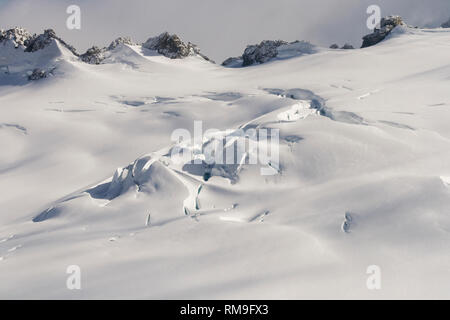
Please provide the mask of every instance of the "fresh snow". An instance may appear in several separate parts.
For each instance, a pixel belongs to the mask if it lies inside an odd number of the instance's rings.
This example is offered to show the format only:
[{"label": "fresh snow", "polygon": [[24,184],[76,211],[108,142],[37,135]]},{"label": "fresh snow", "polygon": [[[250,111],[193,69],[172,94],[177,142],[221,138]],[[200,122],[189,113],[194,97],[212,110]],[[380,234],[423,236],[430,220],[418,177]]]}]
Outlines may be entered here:
[{"label": "fresh snow", "polygon": [[[398,27],[382,42],[372,47],[354,50],[321,49],[312,54],[278,60],[246,68],[225,68],[195,56],[173,60],[136,45],[121,44],[109,52],[100,66],[83,63],[57,41],[34,53],[18,53],[15,48],[1,46],[0,105],[0,203],[0,298],[126,298],[181,299],[366,298],[449,298],[450,186],[450,67],[449,62],[450,30]],[[202,161],[208,157],[186,141],[171,141],[173,131],[182,127],[193,134],[194,122],[202,120],[203,130],[217,128],[200,143],[205,146],[231,136],[235,138],[224,149],[233,147],[250,137],[235,134],[240,129],[271,128],[280,130],[279,162],[250,165],[238,158],[235,165],[200,165],[174,162],[172,150],[190,149]],[[366,269],[373,264],[381,268],[382,290],[368,290]],[[67,290],[68,265],[80,266],[82,290]],[[46,79],[27,81],[26,74],[37,66],[54,72]],[[271,170],[272,175],[261,175],[262,170]]]}]

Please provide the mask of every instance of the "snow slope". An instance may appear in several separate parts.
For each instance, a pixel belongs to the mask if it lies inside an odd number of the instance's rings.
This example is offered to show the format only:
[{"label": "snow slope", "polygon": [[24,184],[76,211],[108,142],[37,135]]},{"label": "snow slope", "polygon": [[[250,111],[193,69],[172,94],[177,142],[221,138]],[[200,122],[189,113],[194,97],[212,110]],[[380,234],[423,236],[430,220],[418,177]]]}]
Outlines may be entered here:
[{"label": "snow slope", "polygon": [[[0,234],[0,298],[236,298],[450,298],[448,245],[450,240],[450,128],[447,123],[450,118],[450,30],[396,28],[386,40],[374,47],[354,50],[321,50],[317,53],[244,68],[224,68],[194,56],[174,61],[136,46],[120,45],[100,66],[82,63],[60,48],[42,63],[58,62],[52,77],[27,83],[2,74],[0,90]],[[170,153],[174,147],[188,148],[188,144],[171,141],[172,132],[180,127],[193,132],[194,121],[203,121],[203,130],[214,127],[220,131],[201,142],[206,145],[231,135],[239,128],[271,128],[280,130],[279,162],[250,165],[241,159],[234,165],[197,165],[175,162]],[[82,272],[82,290],[66,289],[67,266],[79,265]],[[371,264],[381,267],[382,290],[367,290],[367,268]],[[261,175],[261,169],[275,170],[274,175]],[[250,138],[237,135],[233,143]]]}]

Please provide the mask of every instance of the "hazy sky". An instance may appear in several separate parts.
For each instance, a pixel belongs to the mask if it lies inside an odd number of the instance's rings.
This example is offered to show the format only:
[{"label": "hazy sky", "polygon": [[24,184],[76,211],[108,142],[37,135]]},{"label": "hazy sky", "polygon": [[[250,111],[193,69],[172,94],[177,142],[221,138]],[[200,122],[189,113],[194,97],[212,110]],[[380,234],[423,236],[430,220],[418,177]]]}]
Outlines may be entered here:
[{"label": "hazy sky", "polygon": [[[33,33],[40,33],[45,28],[53,28],[64,40],[73,45],[81,52],[93,45],[105,46],[118,36],[130,36],[136,41],[141,42],[164,31],[178,34],[184,40],[196,43],[204,54],[219,62],[230,56],[240,55],[247,44],[257,43],[264,39],[307,40],[319,45],[328,46],[333,43],[341,44],[348,42],[359,47],[361,43],[361,37],[369,32],[366,26],[366,10],[369,5],[376,4],[381,7],[382,15],[397,14],[403,16],[407,23],[416,26],[437,26],[450,18],[450,0],[252,0],[17,0],[0,0],[0,28],[6,29],[15,26],[23,26]],[[66,9],[71,3],[81,6],[81,30],[67,30],[66,25]]]}]

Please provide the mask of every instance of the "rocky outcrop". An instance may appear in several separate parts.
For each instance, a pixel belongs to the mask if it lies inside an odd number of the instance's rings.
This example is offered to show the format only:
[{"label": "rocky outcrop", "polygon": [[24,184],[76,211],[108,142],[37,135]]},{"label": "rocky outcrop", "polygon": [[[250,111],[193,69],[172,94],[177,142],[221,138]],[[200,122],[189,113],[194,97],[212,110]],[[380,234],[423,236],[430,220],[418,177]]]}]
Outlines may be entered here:
[{"label": "rocky outcrop", "polygon": [[[41,35],[32,35],[24,29],[16,27],[16,28],[5,30],[0,29],[0,45],[4,45],[9,44],[12,48],[20,49],[28,53],[33,53],[49,46],[56,40],[70,51],[83,62],[91,64],[100,64],[104,59],[110,55],[109,53],[121,45],[136,45],[129,37],[120,37],[111,42],[109,46],[102,48],[95,46],[91,47],[84,53],[80,55],[76,51],[76,49],[57,36],[54,30],[50,29],[45,30]],[[156,37],[150,38],[141,46],[148,49],[154,50],[163,55],[172,59],[177,59],[197,55],[209,61],[214,62],[207,57],[201,54],[197,46],[189,42],[185,43],[176,35],[171,35],[166,32]],[[40,79],[42,74],[37,68],[30,76],[31,80]]]},{"label": "rocky outcrop", "polygon": [[[354,49],[354,48],[351,44],[345,43],[340,49]],[[328,48],[333,49],[339,49],[339,46],[338,44],[333,44]]]},{"label": "rocky outcrop", "polygon": [[450,18],[448,21],[443,23],[441,26],[443,28],[450,28]]},{"label": "rocky outcrop", "polygon": [[6,44],[6,42],[11,42],[14,46],[16,48],[23,47],[21,48],[26,48],[29,44],[33,37],[29,32],[22,28],[16,27],[8,30],[0,30],[0,44]]},{"label": "rocky outcrop", "polygon": [[149,38],[141,47],[156,51],[160,54],[172,59],[178,59],[188,57],[188,56],[199,55],[206,60],[211,61],[210,59],[200,53],[200,51],[197,46],[189,42],[185,43],[175,34],[171,35],[165,32],[156,37]]},{"label": "rocky outcrop", "polygon": [[123,44],[128,45],[134,45],[133,41],[128,37],[120,37],[111,42],[111,43],[107,48],[107,50],[113,50],[118,46]]},{"label": "rocky outcrop", "polygon": [[222,62],[222,66],[231,67],[241,67],[243,62],[242,57],[231,57]]},{"label": "rocky outcrop", "polygon": [[288,42],[280,40],[266,40],[256,45],[250,45],[246,47],[242,56],[240,57],[234,57],[226,59],[222,64],[223,66],[232,67],[240,66],[244,67],[252,65],[265,63],[276,58],[284,58],[298,56],[304,54],[310,54],[315,52],[313,45],[305,41],[296,41],[288,43]]},{"label": "rocky outcrop", "polygon": [[369,47],[377,44],[385,39],[391,32],[394,28],[400,25],[405,25],[405,24],[400,16],[387,16],[389,17],[382,18],[380,24],[380,28],[375,28],[373,33],[367,35],[363,37],[363,43],[361,48]]},{"label": "rocky outcrop", "polygon": [[48,76],[49,72],[46,71],[39,68],[37,68],[33,70],[31,74],[28,75],[28,80],[33,81],[45,78]]},{"label": "rocky outcrop", "polygon": [[57,40],[64,46],[71,51],[74,55],[78,55],[74,47],[68,44],[60,38],[56,36],[55,30],[49,29],[45,30],[43,34],[37,35],[36,34],[32,35],[27,31],[25,29],[16,27],[5,31],[0,30],[0,44],[4,44],[7,42],[11,42],[15,48],[20,48],[27,52],[35,52],[44,48],[51,44],[53,40]]},{"label": "rocky outcrop", "polygon": [[242,56],[243,60],[243,66],[249,66],[255,64],[259,64],[264,63],[274,58],[278,55],[278,50],[276,49],[282,45],[289,44],[285,41],[279,40],[274,41],[270,40],[264,40],[260,44],[247,46]]},{"label": "rocky outcrop", "polygon": [[84,53],[80,55],[80,59],[84,62],[91,64],[100,64],[106,57],[108,52],[114,50],[120,45],[135,45],[129,37],[120,37],[111,42],[111,44],[107,47],[102,48],[95,46],[90,48]]},{"label": "rocky outcrop", "polygon": [[174,59],[187,57],[187,56],[196,54],[195,46],[190,43],[185,44],[177,35],[170,35],[169,33],[165,32],[156,37],[149,38],[142,46],[145,48],[152,50],[156,50],[157,52],[169,58]]},{"label": "rocky outcrop", "polygon": [[34,52],[43,49],[52,43],[53,40],[57,40],[65,47],[75,55],[78,56],[78,55],[75,48],[67,43],[56,35],[55,31],[51,29],[46,29],[44,33],[37,36],[33,36],[25,50],[25,52]]},{"label": "rocky outcrop", "polygon": [[346,43],[340,48],[343,49],[354,49],[354,47],[350,44]]},{"label": "rocky outcrop", "polygon": [[105,57],[104,54],[106,50],[104,48],[102,49],[96,46],[92,46],[94,47],[89,48],[85,53],[80,55],[80,59],[84,62],[91,64],[99,64],[103,61]]}]

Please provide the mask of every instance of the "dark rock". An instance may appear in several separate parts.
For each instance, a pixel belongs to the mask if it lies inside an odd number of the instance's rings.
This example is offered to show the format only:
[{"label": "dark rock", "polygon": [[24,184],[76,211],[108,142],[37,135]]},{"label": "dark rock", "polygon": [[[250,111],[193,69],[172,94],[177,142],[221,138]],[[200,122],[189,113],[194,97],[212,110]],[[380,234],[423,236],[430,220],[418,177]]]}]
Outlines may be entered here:
[{"label": "dark rock", "polygon": [[96,46],[94,46],[90,48],[84,53],[80,55],[80,59],[84,62],[91,64],[100,64],[105,59],[105,55],[108,51],[112,51],[113,50],[120,45],[124,44],[127,45],[134,45],[134,44],[130,38],[126,37],[120,37],[111,42],[111,44],[106,48],[100,48]]},{"label": "dark rock", "polygon": [[226,59],[222,64],[223,66],[232,67],[244,67],[256,64],[261,64],[269,61],[275,58],[280,59],[284,59],[299,56],[305,54],[311,54],[317,51],[311,43],[304,41],[296,41],[288,43],[288,42],[280,40],[272,41],[274,40],[264,40],[260,44],[247,46],[242,56],[240,57],[234,57]]},{"label": "dark rock", "polygon": [[363,43],[361,48],[369,47],[377,44],[385,39],[391,32],[395,27],[400,25],[404,25],[403,19],[399,16],[387,16],[389,17],[382,18],[380,24],[380,29],[375,28],[373,33],[367,35],[363,37]]},{"label": "dark rock", "polygon": [[80,55],[80,59],[84,62],[91,64],[99,64],[103,61],[105,57],[104,58],[105,49],[102,49],[96,46],[92,46],[94,47],[89,48],[84,54]]},{"label": "dark rock", "polygon": [[8,41],[12,42],[15,48],[23,47],[24,48],[28,46],[30,42],[33,38],[33,36],[23,28],[16,27],[5,31],[4,30],[0,30],[0,44],[4,44]]},{"label": "dark rock", "polygon": [[354,49],[354,48],[351,44],[345,43],[343,47],[340,48],[342,49]]},{"label": "dark rock", "polygon": [[333,44],[329,47],[332,49],[339,49],[339,46],[337,44]]},{"label": "dark rock", "polygon": [[38,80],[44,78],[46,78],[48,75],[48,73],[41,69],[37,68],[32,71],[32,73],[28,76],[28,80],[33,81]]},{"label": "dark rock", "polygon": [[280,40],[272,41],[274,40],[264,40],[260,44],[247,46],[242,56],[243,62],[242,66],[247,66],[252,65],[256,63],[264,63],[274,58],[279,54],[277,48],[282,45],[288,44],[287,42]]},{"label": "dark rock", "polygon": [[450,18],[448,21],[443,23],[441,26],[443,28],[450,28]]},{"label": "dark rock", "polygon": [[242,57],[231,57],[222,62],[222,66],[233,67],[243,66],[242,65],[243,62]]},{"label": "dark rock", "polygon": [[120,37],[111,42],[112,43],[108,46],[107,50],[111,50],[115,49],[118,45],[122,44],[129,45],[134,45],[133,41],[128,37]]},{"label": "dark rock", "polygon": [[[145,48],[152,50],[156,50],[160,54],[172,59],[177,59],[199,54],[199,49],[193,44],[189,42],[185,43],[176,35],[171,35],[165,32],[156,37],[149,38],[142,46]],[[205,56],[201,55],[204,59],[209,60]]]},{"label": "dark rock", "polygon": [[55,31],[51,29],[46,29],[44,33],[37,36],[33,36],[26,47],[25,52],[35,52],[39,50],[43,49],[49,45],[54,41],[52,40],[57,40],[65,47],[75,55],[78,56],[78,55],[75,48],[67,43],[56,35]]}]

